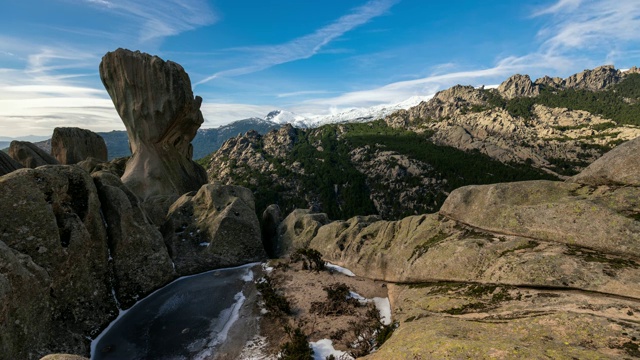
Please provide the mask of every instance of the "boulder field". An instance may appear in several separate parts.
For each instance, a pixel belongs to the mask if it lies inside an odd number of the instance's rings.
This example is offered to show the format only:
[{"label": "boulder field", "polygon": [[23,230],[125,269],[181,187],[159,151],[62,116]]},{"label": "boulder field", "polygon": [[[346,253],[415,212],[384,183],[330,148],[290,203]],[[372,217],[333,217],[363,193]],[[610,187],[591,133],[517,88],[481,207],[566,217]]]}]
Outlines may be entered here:
[{"label": "boulder field", "polygon": [[463,187],[452,192],[438,213],[405,218],[399,221],[382,221],[376,217],[355,217],[346,221],[328,222],[324,215],[295,210],[279,226],[280,241],[293,249],[309,247],[322,253],[326,260],[347,267],[358,275],[388,282],[394,320],[400,325],[393,336],[376,352],[366,357],[372,359],[493,358],[626,358],[639,356],[640,263],[640,189],[637,182],[640,167],[634,165],[640,160],[640,137],[615,149],[566,182],[534,181]]},{"label": "boulder field", "polygon": [[133,153],[131,158],[106,162],[106,149],[101,138],[90,131],[73,128],[59,128],[54,131],[52,150],[57,159],[30,143],[12,142],[8,156],[0,153],[0,328],[0,359],[38,359],[48,354],[47,359],[78,359],[89,354],[91,340],[117,316],[120,310],[129,308],[138,300],[180,276],[227,266],[263,260],[267,256],[263,247],[253,196],[249,190],[235,186],[206,185],[206,172],[191,160],[192,147],[190,143],[202,121],[199,97],[193,97],[189,78],[180,65],[141,53],[119,49],[104,56],[100,69],[103,81],[126,125]]}]

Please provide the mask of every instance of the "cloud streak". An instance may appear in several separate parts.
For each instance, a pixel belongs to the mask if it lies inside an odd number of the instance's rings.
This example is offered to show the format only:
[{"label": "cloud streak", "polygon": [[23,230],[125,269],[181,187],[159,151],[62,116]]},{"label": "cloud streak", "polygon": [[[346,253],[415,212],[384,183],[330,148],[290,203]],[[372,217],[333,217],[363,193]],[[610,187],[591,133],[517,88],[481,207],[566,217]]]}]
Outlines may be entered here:
[{"label": "cloud streak", "polygon": [[198,27],[212,24],[218,19],[205,0],[164,0],[160,1],[150,0],[83,0],[87,3],[107,11],[115,12],[120,15],[134,18],[137,21],[142,21],[139,39],[142,42],[179,34],[186,31],[192,30]]},{"label": "cloud streak", "polygon": [[255,54],[251,57],[259,60],[248,65],[218,72],[197,82],[194,86],[203,84],[222,76],[229,77],[248,74],[264,70],[274,66],[298,60],[310,58],[316,54],[326,45],[351,30],[368,22],[374,18],[382,15],[400,0],[372,0],[364,5],[355,9],[350,13],[341,17],[332,23],[315,31],[314,33],[303,36],[283,44],[268,46],[260,46],[231,49],[238,51]]}]

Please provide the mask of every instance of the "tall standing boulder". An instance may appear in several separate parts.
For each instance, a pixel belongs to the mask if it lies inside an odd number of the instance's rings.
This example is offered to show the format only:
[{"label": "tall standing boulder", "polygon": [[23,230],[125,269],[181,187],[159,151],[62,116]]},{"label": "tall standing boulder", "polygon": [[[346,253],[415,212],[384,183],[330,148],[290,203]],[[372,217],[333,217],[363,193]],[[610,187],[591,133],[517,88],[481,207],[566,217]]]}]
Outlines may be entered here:
[{"label": "tall standing boulder", "polygon": [[59,163],[56,159],[32,143],[25,141],[19,141],[15,140],[11,142],[9,150],[9,156],[19,163],[28,168],[34,168],[45,165],[54,165]]},{"label": "tall standing boulder", "polygon": [[60,127],[54,129],[53,135],[51,141],[51,155],[56,158],[59,163],[67,165],[71,165],[85,160],[90,157],[107,162],[108,156],[106,144],[103,138],[99,135],[89,130],[71,127]]},{"label": "tall standing boulder", "polygon": [[189,76],[179,64],[137,51],[120,49],[105,54],[100,65],[100,76],[127,130],[132,154],[122,178],[123,183],[143,200],[153,196],[164,195],[181,195],[190,191],[195,191],[207,182],[206,172],[201,166],[192,161],[193,147],[191,143],[203,121],[200,109],[202,98],[193,96]]}]

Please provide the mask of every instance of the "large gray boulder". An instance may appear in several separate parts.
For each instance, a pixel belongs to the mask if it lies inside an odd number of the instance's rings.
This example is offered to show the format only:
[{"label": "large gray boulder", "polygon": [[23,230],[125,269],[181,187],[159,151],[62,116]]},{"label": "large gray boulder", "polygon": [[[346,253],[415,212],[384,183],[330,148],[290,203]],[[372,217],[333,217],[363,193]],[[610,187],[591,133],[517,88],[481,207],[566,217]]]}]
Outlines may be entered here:
[{"label": "large gray boulder", "polygon": [[15,140],[11,142],[9,149],[9,156],[26,168],[34,168],[45,165],[49,165],[60,164],[57,160],[46,152],[32,143],[25,141],[19,141]]},{"label": "large gray boulder", "polygon": [[111,293],[107,238],[100,209],[100,203],[95,185],[88,173],[74,166],[44,166],[37,169],[20,169],[0,178],[0,241],[4,260],[0,260],[0,310],[0,327],[4,327],[0,339],[0,352],[8,359],[36,359],[49,353],[63,352],[89,354],[89,337],[95,336],[105,325],[117,315],[116,304]]},{"label": "large gray boulder", "polygon": [[127,130],[132,156],[128,162],[122,179],[125,185],[143,200],[156,195],[181,195],[190,191],[197,191],[207,180],[206,173],[201,166],[192,161],[193,147],[191,143],[203,121],[200,109],[202,98],[193,96],[189,77],[179,64],[140,52],[119,49],[105,54],[100,65],[100,76]]},{"label": "large gray boulder", "polygon": [[163,231],[169,251],[179,275],[186,275],[218,268],[243,264],[262,260],[266,258],[266,253],[262,245],[260,225],[256,214],[253,195],[248,188],[215,183],[203,186],[197,193],[188,193],[179,198],[170,208]]},{"label": "large gray boulder", "polygon": [[23,168],[23,165],[16,161],[12,158],[6,153],[2,151],[0,151],[0,176],[7,174],[21,168]]},{"label": "large gray boulder", "polygon": [[54,129],[51,141],[51,155],[56,158],[59,163],[67,165],[75,164],[84,160],[90,157],[103,161],[107,161],[108,157],[106,144],[103,138],[99,135],[89,130],[79,128],[67,127],[58,127]]},{"label": "large gray boulder", "polygon": [[619,185],[640,186],[640,137],[620,145],[605,154],[586,168],[579,174],[568,180],[572,182],[596,186],[601,185]]},{"label": "large gray boulder", "polygon": [[92,174],[102,205],[102,211],[105,219],[110,253],[113,259],[114,279],[114,289],[119,301],[123,308],[127,308],[134,304],[136,300],[174,279],[176,275],[161,233],[148,220],[136,196],[123,184],[119,178],[108,172],[100,171]]},{"label": "large gray boulder", "polygon": [[308,247],[310,242],[316,235],[319,228],[324,225],[331,223],[326,213],[316,213],[306,209],[295,209],[278,225],[278,240],[275,251],[275,256],[282,256],[296,249]]}]

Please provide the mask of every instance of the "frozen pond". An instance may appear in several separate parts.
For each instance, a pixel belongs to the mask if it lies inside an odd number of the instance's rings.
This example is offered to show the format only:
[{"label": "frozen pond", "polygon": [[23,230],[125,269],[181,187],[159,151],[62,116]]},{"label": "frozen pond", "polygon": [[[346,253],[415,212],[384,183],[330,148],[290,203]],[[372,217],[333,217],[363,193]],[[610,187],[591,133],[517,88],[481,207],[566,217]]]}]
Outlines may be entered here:
[{"label": "frozen pond", "polygon": [[122,312],[119,317],[92,342],[92,359],[202,359],[215,358],[214,354],[224,351],[227,357],[234,353],[234,349],[228,349],[227,336],[233,337],[239,352],[249,337],[254,336],[251,321],[251,306],[255,292],[253,284],[253,271],[261,268],[254,263],[241,267],[215,270],[200,274],[181,278],[156,291],[127,310]]}]

